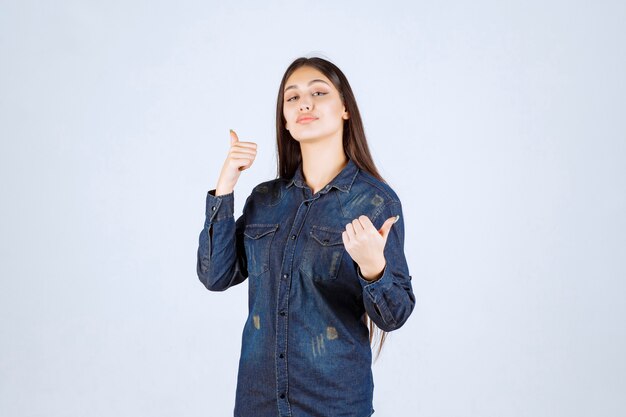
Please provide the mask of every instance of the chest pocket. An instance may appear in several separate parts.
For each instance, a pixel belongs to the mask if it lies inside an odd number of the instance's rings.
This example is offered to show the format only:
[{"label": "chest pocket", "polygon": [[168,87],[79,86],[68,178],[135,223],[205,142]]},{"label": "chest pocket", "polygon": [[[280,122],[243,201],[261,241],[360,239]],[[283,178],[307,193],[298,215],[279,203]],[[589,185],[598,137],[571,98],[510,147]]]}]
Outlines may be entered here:
[{"label": "chest pocket", "polygon": [[253,277],[258,276],[268,271],[270,263],[270,249],[273,238],[279,225],[273,224],[247,224],[244,230],[244,243],[248,264],[248,271],[249,277]]},{"label": "chest pocket", "polygon": [[314,280],[319,281],[335,280],[337,276],[345,249],[342,238],[342,231],[333,230],[322,226],[317,226],[313,225],[303,252],[303,256],[300,268],[300,270]]}]

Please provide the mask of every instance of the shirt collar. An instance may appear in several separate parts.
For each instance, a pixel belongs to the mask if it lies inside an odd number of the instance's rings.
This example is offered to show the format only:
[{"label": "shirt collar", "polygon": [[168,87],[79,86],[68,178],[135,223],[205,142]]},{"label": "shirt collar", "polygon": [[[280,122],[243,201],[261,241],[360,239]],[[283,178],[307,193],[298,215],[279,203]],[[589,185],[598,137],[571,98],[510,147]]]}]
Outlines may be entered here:
[{"label": "shirt collar", "polygon": [[[320,191],[325,193],[333,187],[334,187],[343,192],[348,192],[359,170],[355,163],[348,157],[348,163],[336,177]],[[294,184],[298,187],[303,188],[308,187],[304,180],[302,169],[302,162],[300,162],[292,179],[288,181],[286,188],[290,188]]]}]

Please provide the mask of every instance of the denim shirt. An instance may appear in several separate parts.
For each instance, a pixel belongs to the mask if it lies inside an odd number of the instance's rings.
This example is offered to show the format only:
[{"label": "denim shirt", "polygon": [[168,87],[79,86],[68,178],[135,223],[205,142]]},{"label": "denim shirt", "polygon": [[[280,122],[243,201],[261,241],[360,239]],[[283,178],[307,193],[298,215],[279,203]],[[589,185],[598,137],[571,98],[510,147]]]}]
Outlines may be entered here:
[{"label": "denim shirt", "polygon": [[[365,312],[382,330],[391,331],[402,326],[413,310],[415,301],[404,251],[404,224],[400,199],[389,186],[357,167],[351,160],[329,184],[314,194],[304,181],[301,163],[292,179],[281,178],[257,184],[245,203],[242,215],[234,221],[234,192],[217,197],[212,189],[206,196],[206,220],[200,235],[197,256],[197,273],[201,282],[211,291],[222,291],[248,279],[249,313],[243,330],[234,415],[238,417],[302,417],[339,416],[364,417],[372,415],[373,382],[371,366],[372,360],[368,329],[362,320]],[[386,264],[382,276],[376,281],[365,280],[341,241],[346,224],[365,214],[379,230],[387,218],[400,215],[399,221],[392,225],[384,249]]]}]

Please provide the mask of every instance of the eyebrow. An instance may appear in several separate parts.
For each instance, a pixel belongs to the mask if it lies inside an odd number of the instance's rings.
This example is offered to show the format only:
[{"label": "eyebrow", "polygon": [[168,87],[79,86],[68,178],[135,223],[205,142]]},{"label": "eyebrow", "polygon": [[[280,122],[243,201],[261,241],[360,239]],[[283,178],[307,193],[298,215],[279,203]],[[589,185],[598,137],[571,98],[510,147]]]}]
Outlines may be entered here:
[{"label": "eyebrow", "polygon": [[[328,83],[323,80],[319,79],[314,79],[309,82],[308,85],[310,85],[316,82],[320,82],[324,83],[328,85]],[[284,91],[285,92],[288,90],[293,88],[297,88],[297,86],[295,85],[291,85],[287,87],[286,87]]]}]

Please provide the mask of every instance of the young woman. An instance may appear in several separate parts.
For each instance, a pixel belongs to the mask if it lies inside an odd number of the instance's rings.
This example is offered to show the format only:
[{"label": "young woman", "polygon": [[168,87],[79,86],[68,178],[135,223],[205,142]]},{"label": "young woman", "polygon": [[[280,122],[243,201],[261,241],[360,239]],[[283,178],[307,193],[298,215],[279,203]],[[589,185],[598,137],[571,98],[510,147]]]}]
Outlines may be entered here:
[{"label": "young woman", "polygon": [[255,160],[257,144],[242,141],[231,130],[231,146],[215,189],[208,192],[206,203],[206,220],[199,238],[197,272],[201,282],[211,291],[221,291],[248,279],[249,293],[249,315],[243,330],[234,415],[244,417],[296,417],[345,416],[364,417],[373,415],[372,342],[376,326],[380,331],[379,350],[386,333],[402,326],[413,310],[415,301],[404,251],[404,226],[401,203],[397,195],[378,173],[369,151],[356,101],[346,77],[333,63],[320,58],[297,58],[287,69],[280,84],[277,103],[277,126],[278,178],[258,184],[245,202],[242,215],[234,221],[234,187],[242,171],[249,168]]}]

